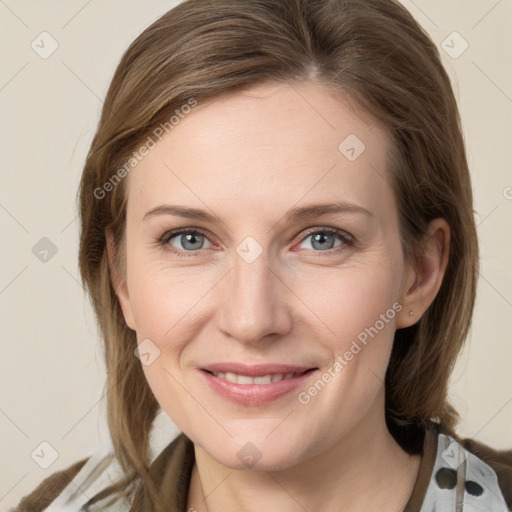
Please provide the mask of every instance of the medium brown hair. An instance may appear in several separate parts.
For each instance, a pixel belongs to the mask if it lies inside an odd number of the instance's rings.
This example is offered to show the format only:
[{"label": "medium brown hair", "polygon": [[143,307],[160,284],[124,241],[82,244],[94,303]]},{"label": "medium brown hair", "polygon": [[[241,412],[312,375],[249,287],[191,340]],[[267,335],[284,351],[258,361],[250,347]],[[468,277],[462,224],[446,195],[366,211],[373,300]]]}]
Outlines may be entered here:
[{"label": "medium brown hair", "polygon": [[123,55],[108,89],[98,127],[84,166],[79,193],[81,226],[79,264],[82,280],[90,294],[104,341],[107,376],[108,423],[116,455],[126,479],[95,498],[113,493],[133,498],[135,487],[158,509],[158,498],[147,472],[150,461],[149,432],[159,407],[134,353],[137,344],[136,333],[127,327],[113,286],[106,252],[106,230],[112,232],[118,268],[124,273],[124,241],[126,210],[126,180],[121,180],[99,199],[97,193],[155,129],[192,98],[199,102],[270,80],[289,84],[312,80],[344,95],[382,124],[391,137],[388,176],[395,193],[400,219],[400,232],[404,255],[413,261],[418,258],[431,220],[444,217],[451,228],[450,251],[446,274],[436,298],[418,322],[411,327],[397,330],[386,378],[386,419],[391,432],[408,451],[415,451],[400,433],[412,425],[423,426],[431,419],[452,429],[459,417],[447,399],[448,379],[471,324],[478,270],[478,250],[471,185],[458,109],[447,73],[443,67],[435,44],[405,8],[394,0],[188,0],[171,9],[140,34]]}]

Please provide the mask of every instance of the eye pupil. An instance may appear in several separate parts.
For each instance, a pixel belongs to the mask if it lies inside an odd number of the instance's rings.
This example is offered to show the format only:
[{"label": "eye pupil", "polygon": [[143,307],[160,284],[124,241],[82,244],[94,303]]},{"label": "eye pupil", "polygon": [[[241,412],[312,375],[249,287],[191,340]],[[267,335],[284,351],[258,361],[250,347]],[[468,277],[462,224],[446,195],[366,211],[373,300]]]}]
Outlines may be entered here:
[{"label": "eye pupil", "polygon": [[[201,244],[202,243],[198,242],[197,243],[197,238],[201,237],[203,235],[197,234],[185,234],[181,236],[181,241],[184,248],[193,249],[201,248],[196,246]],[[186,245],[191,243],[192,247]]]},{"label": "eye pupil", "polygon": [[[314,248],[326,249],[326,245],[324,242],[329,238],[333,239],[333,237],[331,234],[327,234],[322,232],[320,232],[312,236],[314,237],[313,238],[312,245]],[[317,248],[314,244],[318,242],[320,244]],[[327,247],[327,249],[329,249],[333,247],[331,246],[332,247]]]}]

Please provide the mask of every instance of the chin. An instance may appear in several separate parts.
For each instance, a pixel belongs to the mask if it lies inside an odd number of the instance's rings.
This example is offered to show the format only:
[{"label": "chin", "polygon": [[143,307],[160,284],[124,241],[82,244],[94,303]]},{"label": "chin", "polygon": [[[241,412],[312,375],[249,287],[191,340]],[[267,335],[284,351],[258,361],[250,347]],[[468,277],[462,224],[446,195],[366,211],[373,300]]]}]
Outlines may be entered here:
[{"label": "chin", "polygon": [[196,443],[211,457],[224,466],[234,470],[244,470],[277,471],[287,469],[299,463],[303,455],[304,444],[290,441],[289,437],[285,440],[277,437],[270,442],[268,431],[264,434],[258,435],[244,435],[243,438],[237,437],[223,439],[213,443],[210,437],[204,444],[200,438]]}]

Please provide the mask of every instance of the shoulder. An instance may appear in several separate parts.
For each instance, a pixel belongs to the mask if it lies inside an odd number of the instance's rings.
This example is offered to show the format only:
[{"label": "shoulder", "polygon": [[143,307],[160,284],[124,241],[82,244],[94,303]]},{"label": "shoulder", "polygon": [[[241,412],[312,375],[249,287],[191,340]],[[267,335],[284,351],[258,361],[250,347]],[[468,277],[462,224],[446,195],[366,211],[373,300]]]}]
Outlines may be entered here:
[{"label": "shoulder", "polygon": [[18,505],[12,512],[41,512],[50,505],[78,473],[85,464],[89,458],[84,458],[65,469],[54,473],[45,479],[28,495],[22,498]]},{"label": "shoulder", "polygon": [[[22,499],[14,510],[9,512],[40,512],[52,510],[59,500],[64,500],[69,509],[79,510],[90,497],[103,490],[114,481],[123,476],[122,472],[112,452],[99,451],[75,463],[63,470],[54,473],[40,483],[36,489]],[[180,498],[187,487],[189,475],[194,459],[193,443],[182,433],[164,448],[150,466],[149,471],[152,478],[159,487],[167,488],[167,486],[173,487],[176,497]],[[79,488],[87,489],[87,496],[82,492],[63,496],[63,492],[73,479]],[[137,507],[132,510],[141,510]],[[138,496],[139,500],[144,497]]]},{"label": "shoulder", "polygon": [[512,511],[512,449],[506,450],[497,450],[481,442],[471,438],[465,438],[461,437],[454,432],[446,429],[440,426],[439,433],[444,435],[456,441],[459,446],[463,448],[462,459],[467,459],[468,476],[477,481],[483,478],[484,485],[495,479],[498,487],[502,494],[508,508]]},{"label": "shoulder", "polygon": [[496,450],[489,446],[470,438],[459,439],[459,443],[467,450],[473,454],[493,469],[497,476],[499,486],[506,500],[508,507],[512,509],[512,449],[508,450]]}]

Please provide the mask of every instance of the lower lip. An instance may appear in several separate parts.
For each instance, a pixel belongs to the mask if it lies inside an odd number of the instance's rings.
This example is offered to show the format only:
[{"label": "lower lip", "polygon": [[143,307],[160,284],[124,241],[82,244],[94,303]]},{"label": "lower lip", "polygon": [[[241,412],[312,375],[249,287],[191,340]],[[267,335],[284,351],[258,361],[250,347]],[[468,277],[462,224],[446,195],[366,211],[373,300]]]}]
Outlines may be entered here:
[{"label": "lower lip", "polygon": [[233,402],[247,406],[258,406],[272,402],[289,393],[305,383],[317,370],[310,370],[299,376],[267,384],[240,384],[216,377],[216,376],[204,370],[200,370],[213,390],[223,397]]}]

